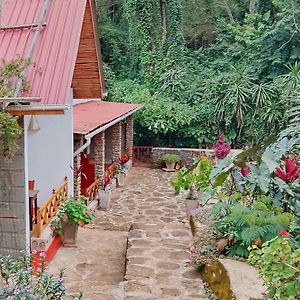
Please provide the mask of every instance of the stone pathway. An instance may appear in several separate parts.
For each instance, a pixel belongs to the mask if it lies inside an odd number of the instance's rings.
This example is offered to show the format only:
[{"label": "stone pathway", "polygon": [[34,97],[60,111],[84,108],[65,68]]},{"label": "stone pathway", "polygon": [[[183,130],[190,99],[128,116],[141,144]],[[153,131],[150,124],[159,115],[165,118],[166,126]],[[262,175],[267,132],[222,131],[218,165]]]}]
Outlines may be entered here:
[{"label": "stone pathway", "polygon": [[184,199],[180,196],[175,197],[174,192],[169,184],[171,174],[157,170],[138,168],[134,168],[127,178],[125,187],[116,189],[113,194],[110,211],[99,211],[94,222],[85,228],[80,229],[79,234],[78,249],[61,248],[50,266],[50,271],[54,272],[60,267],[65,267],[66,288],[72,293],[81,289],[84,293],[84,299],[91,300],[119,300],[174,299],[178,300],[207,299],[203,284],[198,274],[188,264],[188,253],[186,249],[191,240],[191,233],[185,217]]}]

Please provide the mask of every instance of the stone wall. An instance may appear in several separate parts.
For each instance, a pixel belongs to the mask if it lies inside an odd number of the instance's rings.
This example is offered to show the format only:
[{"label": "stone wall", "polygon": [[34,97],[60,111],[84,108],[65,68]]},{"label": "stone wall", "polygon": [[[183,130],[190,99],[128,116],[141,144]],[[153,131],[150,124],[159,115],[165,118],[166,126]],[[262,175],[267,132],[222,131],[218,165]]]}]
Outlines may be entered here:
[{"label": "stone wall", "polygon": [[[177,154],[181,157],[182,161],[182,164],[186,166],[191,166],[193,162],[193,159],[203,155],[210,157],[213,157],[214,153],[214,149],[200,149],[178,148],[162,148],[154,147],[153,150],[153,164],[158,167],[162,167],[163,165],[163,161],[162,163],[161,158],[164,154],[168,153],[172,153]],[[235,149],[230,152],[234,155],[236,155],[241,152],[241,150]]]},{"label": "stone wall", "polygon": [[95,162],[95,176],[99,178],[102,178],[104,174],[105,170],[105,134],[106,133],[102,132],[98,134],[93,138],[92,143],[93,150]]},{"label": "stone wall", "polygon": [[26,248],[26,213],[30,210],[25,208],[27,204],[29,207],[29,199],[25,202],[26,193],[25,190],[25,169],[24,146],[24,138],[19,143],[20,147],[15,157],[11,160],[7,160],[2,156],[0,154],[0,254],[14,254],[21,250]]},{"label": "stone wall", "polygon": [[134,133],[133,124],[133,117],[131,114],[126,120],[126,147],[128,150],[130,159],[132,159],[132,155],[133,141],[133,131]]},{"label": "stone wall", "polygon": [[118,160],[121,155],[121,151],[122,145],[121,141],[122,131],[122,127],[120,122],[112,126],[113,135],[112,138],[112,160],[114,161]]}]

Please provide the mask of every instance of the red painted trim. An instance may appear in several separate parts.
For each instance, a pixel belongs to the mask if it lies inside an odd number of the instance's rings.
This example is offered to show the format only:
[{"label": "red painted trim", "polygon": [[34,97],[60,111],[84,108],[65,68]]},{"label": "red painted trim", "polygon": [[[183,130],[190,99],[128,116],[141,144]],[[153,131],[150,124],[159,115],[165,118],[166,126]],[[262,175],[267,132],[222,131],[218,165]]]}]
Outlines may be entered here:
[{"label": "red painted trim", "polygon": [[34,270],[37,270],[40,266],[41,261],[40,257],[40,253],[44,252],[46,255],[45,259],[47,264],[49,264],[52,260],[56,254],[58,250],[61,246],[62,244],[60,236],[56,236],[49,247],[46,251],[37,251],[34,256],[33,261],[33,266]]}]

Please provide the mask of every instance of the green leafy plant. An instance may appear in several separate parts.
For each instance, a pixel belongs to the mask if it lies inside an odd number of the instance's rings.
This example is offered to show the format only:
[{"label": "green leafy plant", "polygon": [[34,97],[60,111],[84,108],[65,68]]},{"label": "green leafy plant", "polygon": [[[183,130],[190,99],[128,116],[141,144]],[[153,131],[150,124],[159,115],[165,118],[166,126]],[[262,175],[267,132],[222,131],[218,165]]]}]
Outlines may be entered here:
[{"label": "green leafy plant", "polygon": [[0,289],[0,298],[12,300],[24,299],[35,300],[39,299],[52,300],[60,300],[65,294],[65,289],[63,276],[63,272],[61,272],[58,278],[55,277],[46,272],[45,267],[45,256],[42,252],[40,256],[41,262],[41,266],[35,276],[34,274],[32,264],[33,255],[31,255],[25,252],[21,252],[16,259],[11,256],[0,256],[0,266],[1,276],[3,283]]},{"label": "green leafy plant", "polygon": [[18,122],[18,118],[11,115],[11,114],[4,112],[0,112],[0,151],[4,156],[8,158],[12,158],[16,153],[19,148],[18,144],[18,140],[22,134],[24,132],[23,131]]},{"label": "green leafy plant", "polygon": [[235,256],[248,257],[249,253],[248,247],[254,244],[261,246],[265,242],[277,236],[279,231],[288,228],[292,228],[294,225],[294,218],[292,214],[284,213],[282,208],[272,208],[272,198],[268,197],[262,197],[253,204],[241,203],[235,200],[224,202],[220,202],[214,205],[212,209],[212,214],[214,218],[213,225],[217,235],[224,241],[224,247],[228,255]]},{"label": "green leafy plant", "polygon": [[57,214],[58,220],[53,220],[51,223],[50,228],[54,233],[58,234],[62,234],[63,232],[62,226],[62,222],[73,223],[83,226],[91,222],[95,216],[95,212],[87,207],[85,203],[86,199],[85,197],[81,197],[81,198],[77,200],[72,197],[70,197],[59,209]]},{"label": "green leafy plant", "polygon": [[181,159],[179,155],[170,153],[165,153],[167,154],[164,154],[161,158],[162,161],[170,163],[173,162],[180,162],[181,160]]},{"label": "green leafy plant", "polygon": [[293,245],[286,231],[282,236],[278,236],[271,240],[264,243],[261,249],[255,246],[251,247],[250,250],[249,261],[257,267],[268,288],[268,299],[285,300],[295,300],[300,298],[300,252],[299,245]]},{"label": "green leafy plant", "polygon": [[[196,189],[198,191],[204,191],[209,185],[209,179],[211,171],[213,167],[212,162],[206,158],[201,158],[196,161],[190,169],[184,167],[179,170],[176,177],[170,182],[172,186],[175,190],[175,194],[178,195],[182,189],[186,190],[190,190],[190,193],[193,193],[193,189]],[[189,195],[190,198],[193,198],[193,195]]]},{"label": "green leafy plant", "polygon": [[[235,157],[228,156],[224,159],[219,161],[211,173],[210,179],[212,183],[212,188],[206,198],[207,200],[214,195],[221,187],[225,188],[227,196],[233,194],[237,191],[243,196],[247,195],[253,203],[259,196],[264,194],[273,197],[273,205],[282,207],[285,212],[291,212],[300,216],[300,203],[297,195],[299,188],[299,184],[298,167],[295,165],[296,161],[292,154],[295,147],[299,144],[299,140],[285,136],[280,136],[275,142],[273,137],[268,138],[263,144],[259,144],[242,152]],[[292,176],[293,180],[286,181],[282,175],[286,165],[296,170],[296,175]],[[290,173],[286,170],[286,177]]]},{"label": "green leafy plant", "polygon": [[[8,158],[12,158],[16,153],[19,148],[17,140],[22,136],[23,131],[21,127],[18,122],[18,118],[13,116],[7,112],[1,111],[0,114],[0,151],[4,156]],[[11,97],[14,91],[18,80],[22,79],[21,93],[26,93],[29,89],[29,85],[26,79],[22,74],[22,70],[30,63],[22,59],[15,59],[3,65],[0,69],[0,97]]]}]

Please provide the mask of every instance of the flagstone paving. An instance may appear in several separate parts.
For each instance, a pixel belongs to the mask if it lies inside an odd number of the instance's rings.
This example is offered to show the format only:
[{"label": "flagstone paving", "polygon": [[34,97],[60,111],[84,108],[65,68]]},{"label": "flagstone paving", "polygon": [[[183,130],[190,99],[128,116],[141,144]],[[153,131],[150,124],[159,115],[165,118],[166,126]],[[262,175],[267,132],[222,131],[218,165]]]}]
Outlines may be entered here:
[{"label": "flagstone paving", "polygon": [[127,178],[125,187],[116,189],[113,194],[110,209],[106,211],[98,211],[97,216],[93,223],[79,231],[78,249],[61,248],[49,268],[51,272],[56,272],[59,267],[64,267],[66,286],[70,293],[80,290],[84,291],[84,299],[91,300],[131,300],[174,299],[178,300],[209,299],[199,276],[188,263],[188,255],[187,248],[191,241],[191,233],[185,217],[184,201],[182,196],[174,197],[174,192],[169,184],[172,175],[159,170],[140,168],[133,168]]}]

